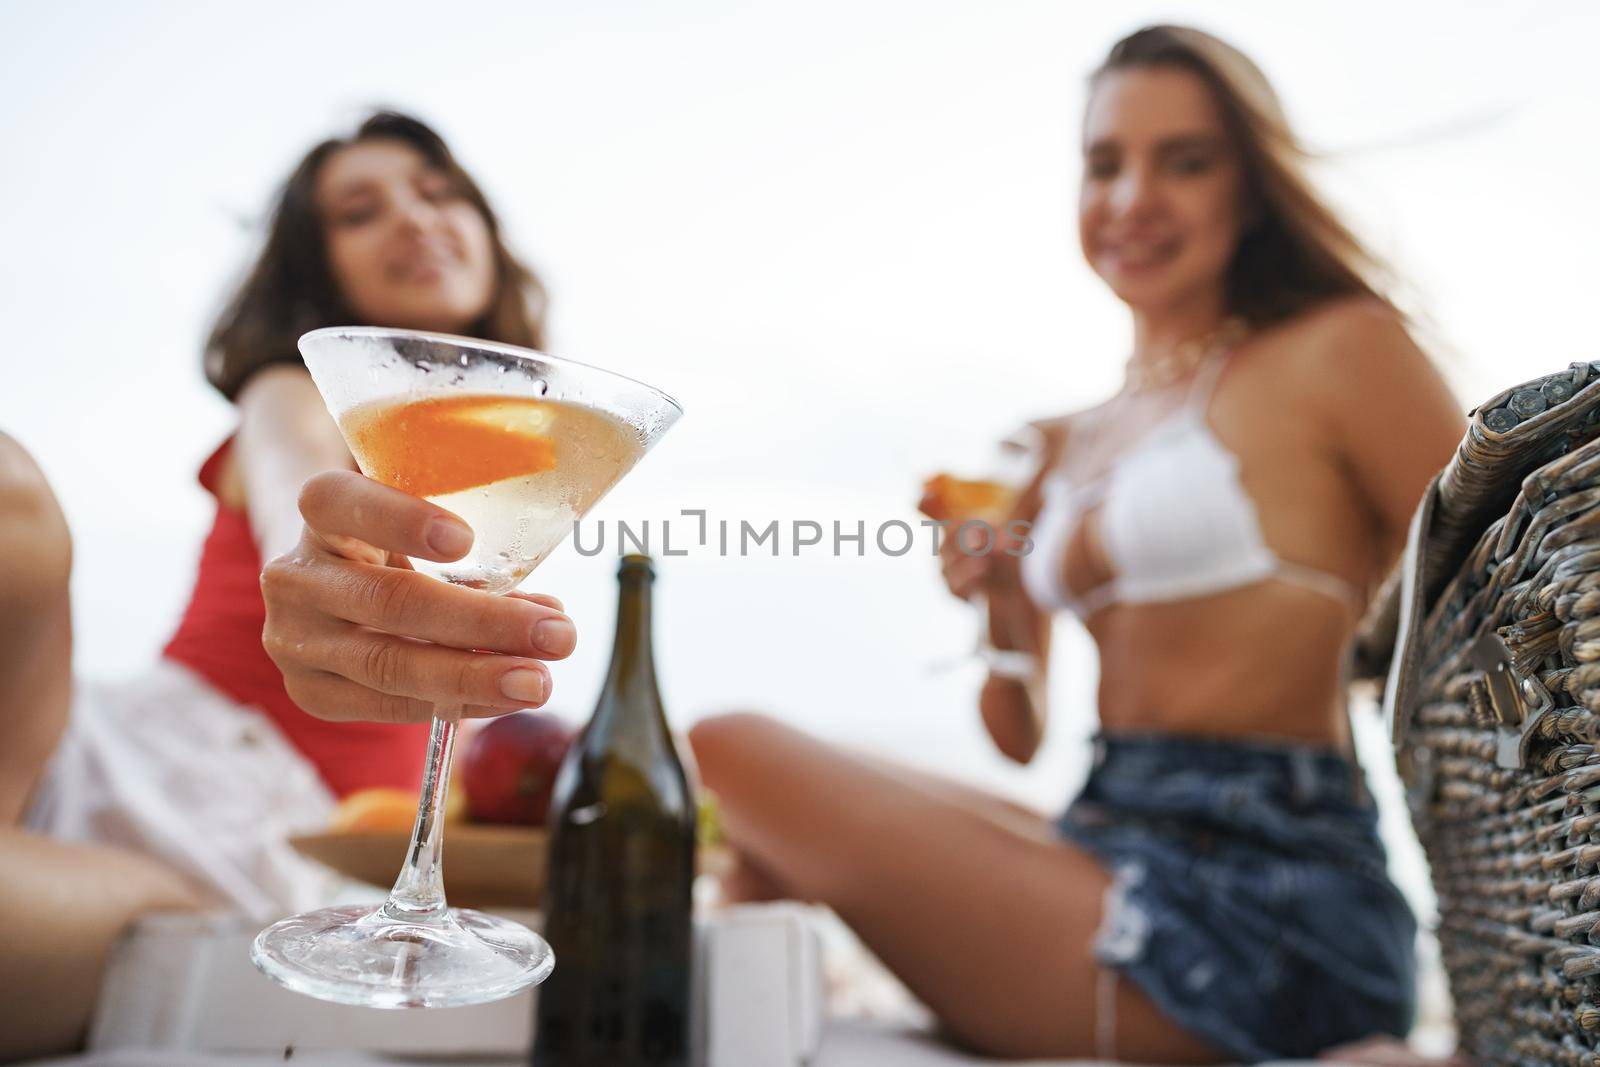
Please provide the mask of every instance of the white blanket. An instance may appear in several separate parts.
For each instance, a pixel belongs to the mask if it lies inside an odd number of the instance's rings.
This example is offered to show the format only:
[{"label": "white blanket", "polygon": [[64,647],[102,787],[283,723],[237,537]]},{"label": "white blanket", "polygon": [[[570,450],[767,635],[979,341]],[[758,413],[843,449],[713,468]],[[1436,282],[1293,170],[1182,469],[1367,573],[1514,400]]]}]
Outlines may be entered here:
[{"label": "white blanket", "polygon": [[163,660],[136,678],[118,682],[78,682],[66,733],[45,771],[23,823],[26,829],[60,839],[118,846],[153,855],[174,866],[217,903],[260,920],[296,912],[321,904],[335,882],[327,870],[296,854],[286,841],[291,834],[323,829],[333,811],[333,799],[311,764],[291,746],[263,711],[238,704],[181,665]]}]

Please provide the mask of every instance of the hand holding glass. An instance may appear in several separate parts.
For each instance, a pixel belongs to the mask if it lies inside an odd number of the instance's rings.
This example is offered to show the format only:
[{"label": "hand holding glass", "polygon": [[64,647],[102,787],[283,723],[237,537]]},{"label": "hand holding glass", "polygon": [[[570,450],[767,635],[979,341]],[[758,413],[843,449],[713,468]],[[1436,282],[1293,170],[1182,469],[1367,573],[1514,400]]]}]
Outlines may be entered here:
[{"label": "hand holding glass", "polygon": [[[925,482],[921,510],[934,519],[948,523],[942,534],[946,540],[961,537],[964,524],[977,524],[971,531],[971,551],[982,553],[999,551],[998,542],[1024,490],[1038,470],[1043,453],[1043,436],[1031,426],[1024,426],[1000,442],[983,477],[970,480],[940,473]],[[1024,636],[1008,631],[1002,635],[1007,647],[996,647],[991,638],[987,598],[981,591],[967,596],[982,621],[972,652],[966,656],[944,657],[929,664],[931,671],[941,672],[975,659],[984,664],[992,675],[1028,682],[1037,676],[1037,656],[1021,649],[1028,647]]]},{"label": "hand holding glass", "polygon": [[[313,331],[299,340],[305,363],[364,475],[453,511],[472,527],[476,540],[466,557],[448,564],[412,559],[415,569],[443,581],[498,594],[511,590],[560,544],[575,523],[624,476],[682,413],[675,401],[657,390],[604,370],[510,346],[443,335],[376,328],[341,327]],[[252,961],[269,977],[298,992],[341,1003],[390,1008],[464,1005],[502,998],[543,980],[554,967],[549,945],[519,923],[446,905],[442,879],[442,817],[458,708],[438,708],[432,726],[419,809],[402,871],[384,904],[334,907],[287,918],[260,932],[252,947]]]}]

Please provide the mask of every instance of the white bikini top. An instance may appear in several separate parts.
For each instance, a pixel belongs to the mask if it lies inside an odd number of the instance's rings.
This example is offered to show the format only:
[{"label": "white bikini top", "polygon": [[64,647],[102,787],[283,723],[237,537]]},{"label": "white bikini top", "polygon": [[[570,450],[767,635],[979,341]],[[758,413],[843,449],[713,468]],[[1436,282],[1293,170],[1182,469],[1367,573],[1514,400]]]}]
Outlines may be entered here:
[{"label": "white bikini top", "polygon": [[[1201,365],[1185,404],[1161,422],[1101,476],[1078,486],[1058,469],[1042,483],[1042,506],[1031,530],[1032,550],[1020,560],[1021,576],[1029,598],[1046,611],[1069,610],[1084,619],[1109,604],[1167,602],[1208,595],[1272,579],[1291,582],[1351,606],[1358,615],[1365,601],[1357,587],[1338,575],[1280,559],[1263,541],[1256,507],[1238,479],[1239,459],[1218,440],[1205,419],[1209,402],[1226,360],[1219,354]],[[1062,561],[1070,538],[1090,510],[1098,506],[1101,539],[1115,578],[1076,598],[1062,582]]]}]

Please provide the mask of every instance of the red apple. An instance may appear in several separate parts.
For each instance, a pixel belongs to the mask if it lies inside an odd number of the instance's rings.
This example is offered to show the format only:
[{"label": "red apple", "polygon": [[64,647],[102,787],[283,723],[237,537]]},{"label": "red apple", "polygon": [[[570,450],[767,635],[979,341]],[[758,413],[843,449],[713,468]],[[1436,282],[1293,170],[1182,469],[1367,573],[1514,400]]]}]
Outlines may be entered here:
[{"label": "red apple", "polygon": [[544,825],[556,774],[576,734],[562,719],[550,714],[524,710],[493,719],[474,735],[462,759],[460,769],[471,819],[480,822]]}]

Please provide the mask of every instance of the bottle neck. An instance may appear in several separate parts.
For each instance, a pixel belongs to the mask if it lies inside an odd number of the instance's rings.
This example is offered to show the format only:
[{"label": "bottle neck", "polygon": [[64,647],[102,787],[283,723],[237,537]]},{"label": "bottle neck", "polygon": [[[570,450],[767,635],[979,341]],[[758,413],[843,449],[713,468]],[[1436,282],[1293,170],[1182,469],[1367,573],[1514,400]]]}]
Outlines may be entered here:
[{"label": "bottle neck", "polygon": [[608,735],[620,730],[630,734],[640,731],[667,737],[668,730],[657,684],[652,652],[652,580],[649,573],[622,574],[612,659],[591,729],[592,734]]},{"label": "bottle neck", "polygon": [[641,682],[647,684],[651,693],[655,693],[655,676],[652,647],[652,579],[647,575],[635,573],[621,577],[613,656],[606,687],[630,686]]}]

